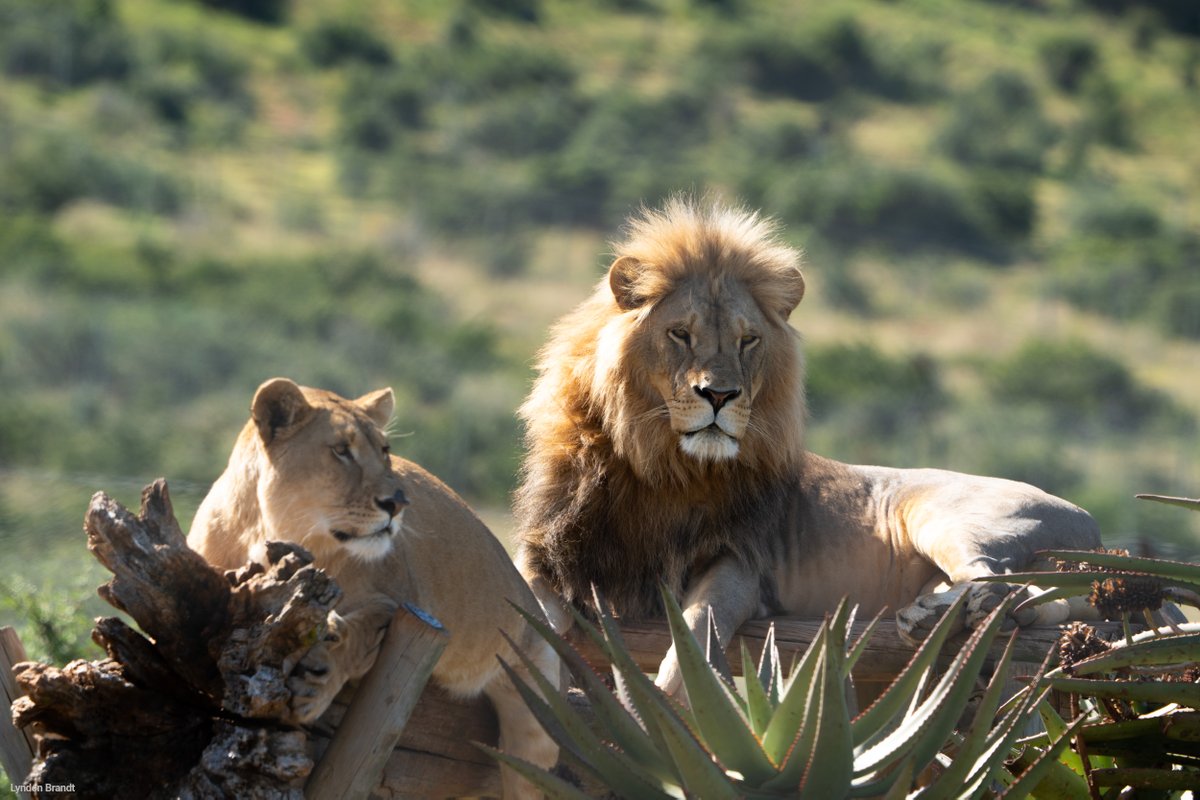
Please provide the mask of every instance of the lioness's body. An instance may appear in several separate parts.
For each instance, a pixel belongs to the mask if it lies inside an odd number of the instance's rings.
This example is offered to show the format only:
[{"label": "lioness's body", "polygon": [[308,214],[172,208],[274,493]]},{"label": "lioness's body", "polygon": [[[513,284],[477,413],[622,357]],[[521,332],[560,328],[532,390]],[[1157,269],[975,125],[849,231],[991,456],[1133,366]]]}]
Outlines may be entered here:
[{"label": "lioness's body", "polygon": [[[725,639],[748,618],[778,613],[820,616],[846,595],[866,613],[897,608],[901,632],[918,638],[946,606],[946,595],[922,596],[945,584],[1024,568],[1038,549],[1098,547],[1098,527],[1084,510],[1026,484],[949,472],[846,465],[807,452],[804,447],[805,400],[799,339],[787,320],[805,292],[796,252],[774,238],[770,224],[740,210],[676,201],[631,221],[629,238],[616,245],[617,259],[592,296],[557,324],[541,357],[539,377],[520,412],[527,425],[527,456],[516,505],[519,565],[558,626],[568,625],[557,598],[586,607],[594,584],[619,615],[634,618],[661,614],[657,585],[664,583],[680,597],[693,632],[704,635],[709,609]],[[999,600],[990,585],[972,584],[973,621]],[[665,687],[678,686],[673,654],[668,654],[658,678]]]},{"label": "lioness's body", "polygon": [[[459,697],[486,693],[497,709],[501,727],[501,748],[547,768],[553,765],[558,751],[502,672],[496,656],[515,666],[520,663],[500,632],[506,632],[556,682],[559,660],[508,602],[537,613],[538,604],[497,539],[455,493],[418,465],[388,454],[382,427],[391,413],[391,390],[352,401],[278,378],[263,385],[255,396],[252,418],[238,438],[228,466],[197,511],[188,544],[218,568],[240,568],[269,540],[297,541],[313,553],[316,565],[327,571],[344,591],[331,620],[336,642],[309,654],[290,686],[296,694],[295,721],[315,720],[346,681],[362,676],[373,663],[384,628],[401,602],[409,602],[435,615],[449,631],[449,641],[433,672],[435,682]],[[534,796],[533,788],[505,770],[505,796]]]}]

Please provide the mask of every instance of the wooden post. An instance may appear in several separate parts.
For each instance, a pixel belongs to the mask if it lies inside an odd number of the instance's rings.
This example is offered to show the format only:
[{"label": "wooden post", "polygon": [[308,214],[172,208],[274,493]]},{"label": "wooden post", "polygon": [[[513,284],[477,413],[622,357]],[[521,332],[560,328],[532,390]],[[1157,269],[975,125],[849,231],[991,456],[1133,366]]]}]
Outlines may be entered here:
[{"label": "wooden post", "polygon": [[[18,730],[13,723],[11,709],[12,703],[23,694],[17,686],[12,670],[13,665],[27,660],[26,652],[15,630],[10,627],[2,627],[0,631],[0,725],[0,760],[13,785],[23,784],[30,772],[35,748],[30,732]],[[18,792],[18,796],[25,797],[26,793]]]},{"label": "wooden post", "polygon": [[305,797],[323,800],[347,800],[366,797],[378,786],[386,764],[448,640],[448,635],[439,621],[406,603],[392,619],[375,664],[363,680],[333,739],[306,785]]}]

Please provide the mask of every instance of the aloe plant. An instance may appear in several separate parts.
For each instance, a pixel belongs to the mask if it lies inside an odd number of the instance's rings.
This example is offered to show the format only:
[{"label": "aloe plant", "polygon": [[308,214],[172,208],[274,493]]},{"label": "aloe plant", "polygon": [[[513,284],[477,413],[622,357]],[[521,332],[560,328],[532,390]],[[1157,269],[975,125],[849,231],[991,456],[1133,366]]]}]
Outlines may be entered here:
[{"label": "aloe plant", "polygon": [[[1038,705],[1047,732],[1024,741],[1013,753],[1015,766],[1027,769],[1011,791],[1043,799],[1108,797],[1132,789],[1138,796],[1181,797],[1184,791],[1200,787],[1200,623],[1168,624],[1134,634],[1128,623],[1137,616],[1147,616],[1165,600],[1195,606],[1200,588],[1200,565],[1164,560],[1132,557],[1127,554],[1053,551],[1045,554],[1061,560],[1060,571],[1004,576],[1008,580],[1055,588],[1030,603],[1085,593],[1104,614],[1127,622],[1125,637],[1112,642],[1101,640],[1090,626],[1078,622],[1066,628],[1060,646],[1060,666],[1046,673],[1040,684],[1057,692],[1076,720],[1069,726],[1048,702]],[[1138,495],[1148,499],[1200,511],[1200,500]]]},{"label": "aloe plant", "polygon": [[[576,613],[576,622],[613,663],[614,693],[565,640],[532,616],[526,618],[558,652],[591,702],[595,720],[589,725],[523,657],[537,685],[525,685],[510,668],[509,673],[534,713],[573,761],[618,797],[776,798],[915,797],[930,799],[978,797],[1007,775],[1004,768],[1026,720],[1034,714],[1040,696],[1032,691],[1009,705],[997,716],[1011,660],[1012,640],[997,665],[968,731],[955,731],[1011,603],[1002,604],[973,633],[944,671],[935,664],[951,631],[961,628],[962,602],[955,604],[891,685],[862,713],[852,717],[846,698],[849,674],[874,626],[852,643],[850,633],[854,613],[844,601],[820,628],[815,640],[785,679],[778,652],[770,638],[756,666],[743,643],[741,655],[745,687],[739,691],[715,655],[711,662],[690,632],[672,595],[662,592],[689,703],[685,706],[662,693],[634,663],[602,598],[597,597],[598,628]],[[498,759],[521,772],[553,798],[580,798],[586,795],[565,781],[503,753],[491,751]],[[936,777],[914,789],[914,777],[936,763]]]}]

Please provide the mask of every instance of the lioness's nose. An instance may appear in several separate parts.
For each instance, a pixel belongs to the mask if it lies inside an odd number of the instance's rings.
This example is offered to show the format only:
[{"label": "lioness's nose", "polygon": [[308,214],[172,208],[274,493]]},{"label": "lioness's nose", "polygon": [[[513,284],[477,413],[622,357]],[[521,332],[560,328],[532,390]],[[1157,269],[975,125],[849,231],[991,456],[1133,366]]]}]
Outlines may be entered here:
[{"label": "lioness's nose", "polygon": [[398,489],[389,497],[376,499],[376,504],[391,517],[395,517],[399,512],[409,505],[407,498],[402,490]]},{"label": "lioness's nose", "polygon": [[736,388],[728,389],[714,389],[711,387],[701,387],[697,386],[694,391],[709,402],[712,406],[715,412],[719,411],[726,403],[732,400],[741,394],[741,390]]}]

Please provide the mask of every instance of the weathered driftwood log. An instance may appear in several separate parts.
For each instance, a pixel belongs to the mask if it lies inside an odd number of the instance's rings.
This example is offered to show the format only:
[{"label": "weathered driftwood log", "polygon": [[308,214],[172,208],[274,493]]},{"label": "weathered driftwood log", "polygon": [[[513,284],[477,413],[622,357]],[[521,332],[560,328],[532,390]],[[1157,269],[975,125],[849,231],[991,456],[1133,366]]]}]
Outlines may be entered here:
[{"label": "weathered driftwood log", "polygon": [[165,482],[158,481],[143,492],[141,513],[136,517],[101,492],[94,497],[85,520],[89,548],[115,576],[99,590],[103,598],[135,619],[144,635],[115,618],[99,619],[92,638],[109,653],[105,661],[74,661],[61,669],[28,661],[13,670],[22,696],[13,706],[16,725],[34,733],[38,750],[28,782],[73,787],[72,797],[131,798],[166,796],[216,798],[301,797],[301,786],[312,768],[306,733],[276,725],[291,698],[286,683],[293,666],[325,632],[326,618],[341,592],[302,549],[285,544],[268,547],[268,566],[254,565],[222,575],[189,548],[172,512]]}]

